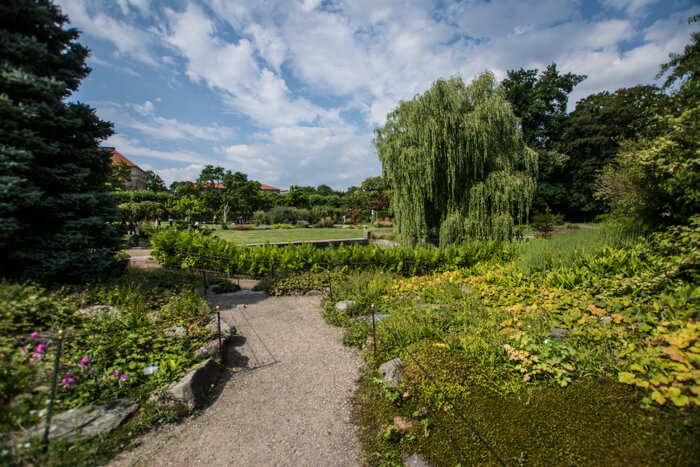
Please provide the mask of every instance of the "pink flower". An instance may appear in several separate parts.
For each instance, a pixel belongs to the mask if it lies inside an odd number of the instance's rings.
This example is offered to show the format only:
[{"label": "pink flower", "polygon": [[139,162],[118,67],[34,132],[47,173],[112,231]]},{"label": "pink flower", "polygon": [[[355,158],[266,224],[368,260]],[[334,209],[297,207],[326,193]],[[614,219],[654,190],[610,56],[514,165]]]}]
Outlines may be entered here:
[{"label": "pink flower", "polygon": [[124,382],[129,378],[129,374],[125,373],[120,376],[120,380]]},{"label": "pink flower", "polygon": [[116,377],[120,376],[121,373],[120,370],[117,369],[113,371],[113,375]]},{"label": "pink flower", "polygon": [[40,354],[42,354],[46,352],[48,348],[48,345],[44,344],[40,344],[36,346],[36,352]]},{"label": "pink flower", "polygon": [[71,373],[67,373],[63,378],[61,383],[64,388],[72,388],[75,386],[76,380],[75,376]]},{"label": "pink flower", "polygon": [[20,350],[21,355],[25,356],[28,352],[28,350],[26,346],[22,346]]},{"label": "pink flower", "polygon": [[210,344],[210,345],[217,346],[218,346],[218,340],[214,339],[216,340],[212,340]]},{"label": "pink flower", "polygon": [[60,364],[58,368],[60,370],[62,370],[66,367],[62,364]]},{"label": "pink flower", "polygon": [[34,361],[39,359],[43,357],[43,354],[38,353],[34,353],[30,358],[30,363],[33,363]]},{"label": "pink flower", "polygon": [[79,369],[80,368],[82,368],[86,366],[90,363],[90,359],[89,356],[85,356],[83,359],[82,358],[78,364]]},{"label": "pink flower", "polygon": [[40,337],[40,335],[37,331],[33,332],[29,335],[33,338],[35,338],[35,339]]}]

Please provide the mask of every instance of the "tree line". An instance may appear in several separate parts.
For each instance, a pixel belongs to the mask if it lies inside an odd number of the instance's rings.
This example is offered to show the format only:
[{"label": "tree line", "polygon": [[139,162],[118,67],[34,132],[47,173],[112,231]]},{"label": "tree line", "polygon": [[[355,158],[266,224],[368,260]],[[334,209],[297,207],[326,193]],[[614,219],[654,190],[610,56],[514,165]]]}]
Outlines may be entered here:
[{"label": "tree line", "polygon": [[[376,129],[374,141],[392,197],[391,206],[396,215],[396,231],[405,242],[440,241],[441,245],[471,239],[503,240],[514,237],[517,225],[528,221],[533,213],[556,212],[569,220],[588,221],[605,216],[645,223],[653,228],[670,223],[684,223],[697,214],[700,200],[698,113],[699,34],[695,32],[682,54],[671,54],[670,61],[661,66],[657,78],[667,77],[662,86],[643,85],[596,93],[578,101],[572,112],[567,111],[569,95],[587,76],[560,72],[554,62],[541,72],[537,69],[510,70],[500,84],[488,70],[466,85],[460,77],[438,80],[423,94],[402,102],[388,115],[386,124]],[[688,20],[697,24],[700,15]]]}]

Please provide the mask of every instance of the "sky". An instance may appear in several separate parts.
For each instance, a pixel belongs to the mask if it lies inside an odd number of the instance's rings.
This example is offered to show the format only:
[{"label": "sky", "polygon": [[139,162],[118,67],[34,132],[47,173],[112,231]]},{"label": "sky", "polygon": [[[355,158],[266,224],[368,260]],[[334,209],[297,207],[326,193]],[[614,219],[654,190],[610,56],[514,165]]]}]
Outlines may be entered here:
[{"label": "sky", "polygon": [[100,118],[113,122],[116,134],[102,144],[113,147],[142,168],[156,171],[167,184],[177,180],[195,180],[206,163],[247,174],[251,179],[286,190],[290,185],[328,185],[341,191],[370,177],[381,175],[381,165],[372,144],[373,131],[401,101],[425,92],[436,79],[459,75],[467,82],[488,68],[501,81],[509,69],[543,69],[554,61],[560,73],[570,72],[589,76],[570,94],[569,111],[573,110],[576,101],[597,92],[656,82],[659,65],[668,61],[669,52],[681,52],[698,24],[688,25],[687,18],[700,13],[699,0],[607,0],[585,1],[545,0],[440,1],[424,0],[208,0],[56,0],[74,27],[82,32],[79,42],[93,51],[87,63],[93,70],[70,100],[78,100],[95,107]]}]

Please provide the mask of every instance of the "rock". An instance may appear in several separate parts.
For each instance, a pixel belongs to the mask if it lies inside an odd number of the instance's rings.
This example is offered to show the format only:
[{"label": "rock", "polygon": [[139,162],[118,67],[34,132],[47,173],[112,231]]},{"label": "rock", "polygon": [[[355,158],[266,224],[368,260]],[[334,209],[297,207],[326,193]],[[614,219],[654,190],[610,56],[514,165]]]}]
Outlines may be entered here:
[{"label": "rock", "polygon": [[308,296],[319,296],[323,294],[324,293],[318,290],[308,290],[305,295]]},{"label": "rock", "polygon": [[413,426],[413,422],[406,418],[401,416],[397,416],[393,418],[393,423],[399,430],[403,431],[407,431],[410,430]]},{"label": "rock", "polygon": [[[52,417],[49,433],[50,440],[60,439],[68,442],[82,437],[98,435],[115,429],[128,417],[138,409],[140,403],[133,399],[118,399],[106,403],[85,407],[80,407],[63,412]],[[19,443],[24,442],[35,436],[43,436],[45,426],[42,422],[15,440]]]},{"label": "rock", "polygon": [[[235,331],[227,322],[222,319],[220,324],[221,328],[222,339],[227,338],[235,333]],[[216,314],[212,314],[210,317],[210,322],[204,328],[209,329],[216,333],[218,331],[218,327],[217,318]]]},{"label": "rock", "polygon": [[221,368],[213,359],[207,359],[192,369],[179,381],[168,386],[166,392],[171,398],[184,403],[190,408],[202,408],[208,401],[208,394],[213,384],[215,383],[221,372]]},{"label": "rock", "polygon": [[603,323],[608,323],[612,321],[612,318],[609,316],[604,316],[600,318],[600,322]]},{"label": "rock", "polygon": [[[373,325],[372,324],[372,315],[364,315],[356,318],[357,320],[366,324],[369,326]],[[375,313],[375,323],[376,323],[380,322],[389,317],[389,314],[377,313]]]},{"label": "rock", "polygon": [[174,327],[168,328],[163,331],[166,336],[179,338],[186,335],[186,329],[182,326],[176,326],[178,327]]},{"label": "rock", "polygon": [[404,465],[407,467],[431,467],[431,465],[425,461],[425,459],[419,454],[414,453],[404,459]]},{"label": "rock", "polygon": [[551,332],[552,336],[556,339],[562,339],[571,332],[569,329],[563,328],[554,328]]},{"label": "rock", "polygon": [[403,379],[402,365],[402,361],[399,357],[382,364],[379,369],[382,373],[382,381],[389,383],[398,388]]},{"label": "rock", "polygon": [[335,305],[336,310],[341,311],[343,311],[356,305],[355,301],[349,300],[344,300],[337,302]]},{"label": "rock", "polygon": [[160,280],[155,283],[155,285],[158,287],[163,288],[167,288],[165,289],[172,287],[172,282],[165,280]]},{"label": "rock", "polygon": [[221,285],[219,284],[213,284],[207,289],[207,293],[212,294],[216,294],[220,293],[221,289]]},{"label": "rock", "polygon": [[84,308],[78,311],[78,313],[85,316],[85,317],[99,319],[116,319],[122,314],[120,310],[114,307],[106,305],[96,305]]}]

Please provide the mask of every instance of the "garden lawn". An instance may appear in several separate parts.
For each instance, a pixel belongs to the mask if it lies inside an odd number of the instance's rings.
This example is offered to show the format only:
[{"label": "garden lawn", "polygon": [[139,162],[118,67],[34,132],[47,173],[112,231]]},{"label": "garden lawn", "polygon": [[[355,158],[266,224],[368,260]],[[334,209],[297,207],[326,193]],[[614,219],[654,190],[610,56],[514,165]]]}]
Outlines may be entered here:
[{"label": "garden lawn", "polygon": [[[234,244],[253,244],[269,242],[271,243],[282,242],[317,241],[322,240],[357,239],[363,238],[363,229],[326,228],[322,229],[312,228],[294,228],[292,229],[248,230],[223,230],[217,229],[214,234]],[[384,233],[392,232],[392,228],[382,228],[378,229],[371,229],[373,232]]]}]

